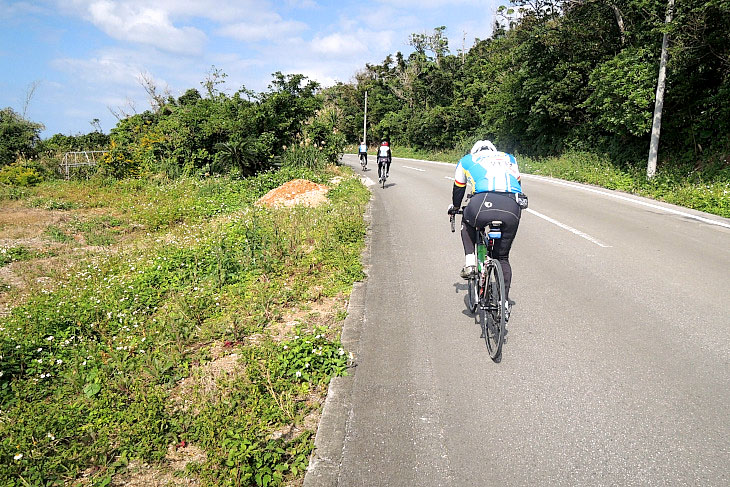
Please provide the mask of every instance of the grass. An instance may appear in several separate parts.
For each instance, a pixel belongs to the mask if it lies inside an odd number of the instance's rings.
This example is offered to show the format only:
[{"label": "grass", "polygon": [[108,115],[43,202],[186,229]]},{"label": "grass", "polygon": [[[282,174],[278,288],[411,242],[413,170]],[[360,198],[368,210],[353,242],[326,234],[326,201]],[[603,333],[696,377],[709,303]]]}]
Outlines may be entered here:
[{"label": "grass", "polygon": [[[301,176],[324,184],[334,175],[331,171],[288,170],[244,180],[214,179],[47,182],[6,198],[32,206],[38,201],[53,201],[74,211],[95,210],[94,216],[66,220],[64,228],[48,226],[45,235],[56,242],[61,265],[48,264],[34,268],[36,287],[15,293],[10,313],[0,319],[0,485],[106,485],[133,472],[141,462],[155,471],[196,479],[203,485],[285,485],[300,482],[313,446],[313,426],[330,378],[345,373],[348,358],[339,341],[339,325],[353,282],[364,277],[359,258],[366,230],[362,215],[370,195],[359,181],[339,171],[346,178],[329,193],[329,202],[320,208],[268,209],[253,205],[258,196],[290,179]],[[67,231],[111,237],[117,244],[114,252],[79,252],[75,242],[63,243]],[[203,453],[181,471],[171,471],[170,451],[183,454],[193,446]],[[330,313],[297,315],[296,310],[320,302],[332,303]],[[113,230],[132,233],[121,241]],[[87,245],[105,244],[86,237]]]},{"label": "grass", "polygon": [[730,167],[725,160],[702,169],[685,166],[660,166],[656,176],[650,180],[646,179],[645,168],[626,167],[613,164],[608,158],[585,152],[570,152],[560,157],[540,159],[519,157],[520,169],[525,173],[542,175],[600,186],[605,188],[623,191],[725,217],[730,218]]},{"label": "grass", "polygon": [[32,249],[22,245],[16,245],[18,246],[4,247],[0,246],[0,267],[4,266],[11,263],[16,262],[28,261],[54,255],[52,251],[41,251],[34,249]]}]

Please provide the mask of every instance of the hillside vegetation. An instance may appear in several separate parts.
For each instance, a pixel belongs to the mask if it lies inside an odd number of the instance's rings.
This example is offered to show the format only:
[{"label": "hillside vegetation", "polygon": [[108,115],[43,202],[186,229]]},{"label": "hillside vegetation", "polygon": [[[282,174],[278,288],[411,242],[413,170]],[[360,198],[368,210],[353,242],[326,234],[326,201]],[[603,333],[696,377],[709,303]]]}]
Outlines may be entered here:
[{"label": "hillside vegetation", "polygon": [[[456,150],[462,154],[477,139],[491,139],[500,149],[538,159],[553,158],[567,152],[593,154],[583,164],[600,159],[629,172],[646,170],[663,32],[669,35],[669,59],[659,151],[659,170],[675,178],[697,177],[706,183],[730,179],[728,159],[730,149],[730,53],[730,6],[726,0],[689,0],[675,3],[673,22],[665,26],[667,2],[658,0],[580,1],[555,0],[515,1],[513,9],[500,9],[491,39],[479,40],[467,52],[450,49],[445,26],[410,36],[413,53],[388,55],[380,64],[366,64],[351,82],[339,84],[324,91],[326,98],[343,113],[337,126],[351,144],[362,138],[365,91],[368,95],[368,136],[370,144],[387,138],[395,148],[402,146],[431,151]],[[450,35],[460,37],[460,32],[449,31]],[[549,165],[558,159],[545,159]]]}]

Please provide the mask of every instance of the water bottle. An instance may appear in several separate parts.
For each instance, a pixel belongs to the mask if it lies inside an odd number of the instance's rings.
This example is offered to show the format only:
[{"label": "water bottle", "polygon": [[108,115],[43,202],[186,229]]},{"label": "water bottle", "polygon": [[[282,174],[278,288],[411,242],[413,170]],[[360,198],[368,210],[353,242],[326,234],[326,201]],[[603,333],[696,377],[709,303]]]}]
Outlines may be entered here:
[{"label": "water bottle", "polygon": [[479,271],[482,271],[482,267],[484,262],[486,258],[487,250],[485,245],[483,244],[478,244],[477,247],[477,254],[479,267]]}]

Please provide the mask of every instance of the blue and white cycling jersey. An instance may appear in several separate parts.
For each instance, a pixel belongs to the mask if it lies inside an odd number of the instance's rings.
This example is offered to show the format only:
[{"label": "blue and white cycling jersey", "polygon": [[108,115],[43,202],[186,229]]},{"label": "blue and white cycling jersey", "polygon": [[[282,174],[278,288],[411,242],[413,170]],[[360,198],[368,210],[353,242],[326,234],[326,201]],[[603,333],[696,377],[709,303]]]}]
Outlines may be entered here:
[{"label": "blue and white cycling jersey", "polygon": [[491,192],[521,193],[520,175],[517,163],[513,155],[499,151],[483,150],[472,154],[468,154],[459,161],[455,173],[454,180],[456,185],[460,187],[466,186],[467,182],[471,183],[474,193]]}]

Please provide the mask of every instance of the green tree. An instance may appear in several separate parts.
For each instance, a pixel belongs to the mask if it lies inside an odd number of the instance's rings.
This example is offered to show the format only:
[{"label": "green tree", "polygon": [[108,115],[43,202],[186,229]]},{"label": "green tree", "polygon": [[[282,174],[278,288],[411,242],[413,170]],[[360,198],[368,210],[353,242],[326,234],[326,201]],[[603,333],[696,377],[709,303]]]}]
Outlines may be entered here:
[{"label": "green tree", "polygon": [[0,110],[0,167],[13,163],[20,156],[27,158],[33,158],[37,153],[38,145],[40,141],[40,132],[45,127],[41,124],[27,120],[8,107],[4,109]]}]

